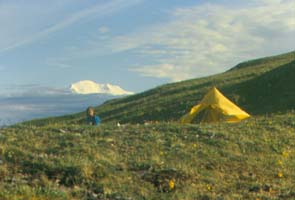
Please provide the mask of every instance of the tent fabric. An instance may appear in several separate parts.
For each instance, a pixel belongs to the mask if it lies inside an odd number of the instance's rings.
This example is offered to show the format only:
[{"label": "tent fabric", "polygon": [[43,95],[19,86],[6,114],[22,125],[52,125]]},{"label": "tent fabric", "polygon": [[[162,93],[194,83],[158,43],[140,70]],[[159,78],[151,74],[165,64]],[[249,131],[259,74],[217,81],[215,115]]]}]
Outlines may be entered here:
[{"label": "tent fabric", "polygon": [[237,122],[247,118],[251,116],[236,105],[224,96],[217,88],[213,87],[204,97],[199,104],[193,107],[192,108],[189,113],[182,117],[180,120],[181,123],[191,123],[196,117],[198,115],[202,114],[201,118],[201,122],[217,122],[221,121],[230,122]]}]

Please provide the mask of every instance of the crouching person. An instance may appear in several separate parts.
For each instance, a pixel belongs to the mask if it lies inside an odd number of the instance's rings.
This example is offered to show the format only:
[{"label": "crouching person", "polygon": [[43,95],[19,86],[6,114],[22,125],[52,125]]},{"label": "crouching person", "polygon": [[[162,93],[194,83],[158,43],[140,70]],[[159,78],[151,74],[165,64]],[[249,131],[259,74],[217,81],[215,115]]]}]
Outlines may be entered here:
[{"label": "crouching person", "polygon": [[86,111],[86,121],[88,125],[98,125],[102,122],[101,121],[100,117],[95,115],[95,111],[93,107],[88,107]]}]

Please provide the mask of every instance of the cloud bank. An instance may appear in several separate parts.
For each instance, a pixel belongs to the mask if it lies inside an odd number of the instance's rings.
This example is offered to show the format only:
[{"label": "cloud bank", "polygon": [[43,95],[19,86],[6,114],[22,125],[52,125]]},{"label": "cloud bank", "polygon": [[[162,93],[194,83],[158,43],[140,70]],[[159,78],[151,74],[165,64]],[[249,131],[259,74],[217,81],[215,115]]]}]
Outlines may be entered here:
[{"label": "cloud bank", "polygon": [[116,37],[110,43],[106,44],[112,53],[132,52],[144,57],[150,57],[151,64],[139,66],[131,67],[130,71],[136,72],[144,76],[160,78],[167,78],[173,81],[178,81],[190,78],[204,76],[224,71],[241,61],[292,50],[294,48],[295,22],[294,1],[281,1],[277,0],[271,1],[262,1],[249,1],[248,5],[238,6],[233,6],[209,3],[187,8],[180,8],[173,10],[170,14],[172,20],[168,23],[162,23],[148,27],[130,34]]}]

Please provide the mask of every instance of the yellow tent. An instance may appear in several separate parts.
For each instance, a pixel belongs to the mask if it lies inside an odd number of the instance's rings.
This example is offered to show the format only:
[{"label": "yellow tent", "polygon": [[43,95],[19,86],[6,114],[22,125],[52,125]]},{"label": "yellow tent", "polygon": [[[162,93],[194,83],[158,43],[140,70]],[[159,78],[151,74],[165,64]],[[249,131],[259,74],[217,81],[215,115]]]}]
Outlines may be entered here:
[{"label": "yellow tent", "polygon": [[189,113],[182,117],[180,121],[182,123],[190,123],[195,120],[197,118],[199,122],[217,122],[221,121],[230,122],[237,122],[244,119],[249,117],[250,115],[241,109],[224,96],[223,95],[222,93],[217,90],[217,88],[213,87],[205,96],[198,105],[194,106]]}]

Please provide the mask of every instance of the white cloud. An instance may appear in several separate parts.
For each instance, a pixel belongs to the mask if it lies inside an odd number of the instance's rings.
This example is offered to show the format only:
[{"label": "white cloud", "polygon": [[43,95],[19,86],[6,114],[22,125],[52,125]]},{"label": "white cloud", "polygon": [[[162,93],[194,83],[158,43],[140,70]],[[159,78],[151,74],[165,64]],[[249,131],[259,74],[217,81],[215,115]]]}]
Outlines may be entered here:
[{"label": "white cloud", "polygon": [[99,30],[98,28],[99,33],[104,34],[108,33],[110,30],[107,26],[101,26],[100,28],[99,26]]},{"label": "white cloud", "polygon": [[10,104],[6,105],[8,104],[1,105],[0,103],[0,107],[2,111],[5,110],[10,112],[11,114],[11,112],[20,111],[31,111],[37,109],[33,107],[35,106],[31,104],[32,105],[24,105],[18,104],[8,105]]},{"label": "white cloud", "polygon": [[1,85],[0,90],[0,97],[20,97],[39,96],[49,96],[62,95],[66,95],[71,94],[69,88],[59,88],[44,86],[36,84],[25,84],[21,85],[15,84],[10,84],[8,85]]},{"label": "white cloud", "polygon": [[174,80],[172,81],[177,81],[189,78],[184,72],[183,74],[183,69],[177,67],[169,64],[161,64],[159,65],[154,65],[141,67],[137,68],[133,68],[129,69],[131,71],[138,72],[143,76],[149,77],[164,78],[168,78]]},{"label": "white cloud", "polygon": [[46,65],[50,67],[54,67],[62,69],[69,69],[74,67],[75,66],[65,63],[67,62],[62,59],[47,59],[49,60],[45,61]]},{"label": "white cloud", "polygon": [[224,71],[241,61],[245,60],[292,50],[295,42],[294,36],[295,32],[294,19],[294,1],[256,1],[256,6],[238,7],[233,7],[225,5],[209,4],[205,4],[189,8],[175,9],[172,14],[173,19],[170,23],[154,25],[143,30],[127,35],[117,37],[110,43],[105,46],[115,53],[129,51],[140,53],[143,56],[150,57],[155,64],[139,67],[134,67],[130,69],[145,76],[151,76],[159,78],[167,77],[173,80],[179,80],[207,75]]},{"label": "white cloud", "polygon": [[[24,45],[26,45],[46,37],[50,34],[61,30],[67,27],[80,21],[89,19],[93,17],[95,18],[108,15],[138,3],[142,2],[144,0],[111,0],[106,3],[102,4],[98,4],[89,8],[82,10],[76,12],[67,16],[50,26],[47,21],[48,27],[46,28],[41,28],[45,26],[41,26],[38,23],[36,29],[41,29],[38,31],[34,31],[27,34],[24,34],[20,36],[15,32],[20,30],[16,29],[17,30],[10,30],[6,36],[8,37],[12,37],[11,41],[8,43],[0,41],[0,53],[8,51]],[[11,13],[14,13],[15,10],[22,10],[14,5],[13,8],[9,7],[1,7],[0,3],[0,12],[5,11],[1,19],[6,19],[5,21],[0,20],[0,26],[4,26],[8,23],[14,23],[7,19],[11,19]],[[37,11],[33,17],[38,18],[40,13]],[[22,21],[16,21],[16,24],[23,26]],[[8,12],[6,10],[8,9],[12,9]],[[30,24],[34,26],[37,24]],[[14,36],[15,33],[18,36]],[[22,31],[25,31],[25,29],[21,30]]]},{"label": "white cloud", "polygon": [[62,63],[55,63],[56,66],[62,69],[68,69],[73,67],[73,66],[68,64]]}]

